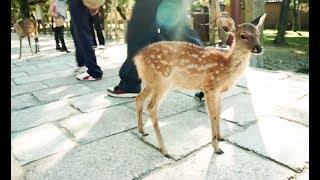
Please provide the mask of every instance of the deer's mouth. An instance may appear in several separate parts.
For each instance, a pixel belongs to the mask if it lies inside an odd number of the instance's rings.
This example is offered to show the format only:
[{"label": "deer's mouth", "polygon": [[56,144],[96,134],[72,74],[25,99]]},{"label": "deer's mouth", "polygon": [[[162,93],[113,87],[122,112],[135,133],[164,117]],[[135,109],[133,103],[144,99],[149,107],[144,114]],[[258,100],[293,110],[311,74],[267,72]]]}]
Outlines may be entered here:
[{"label": "deer's mouth", "polygon": [[251,52],[254,54],[261,54],[263,50],[261,46],[259,45],[256,46],[251,49]]}]

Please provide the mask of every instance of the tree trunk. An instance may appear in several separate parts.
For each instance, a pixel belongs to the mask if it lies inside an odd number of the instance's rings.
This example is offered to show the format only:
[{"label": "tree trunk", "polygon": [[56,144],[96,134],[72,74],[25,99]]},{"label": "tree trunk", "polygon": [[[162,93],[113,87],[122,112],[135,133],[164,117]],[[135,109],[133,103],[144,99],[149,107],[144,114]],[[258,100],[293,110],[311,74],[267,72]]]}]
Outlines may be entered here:
[{"label": "tree trunk", "polygon": [[298,0],[293,0],[293,24],[292,29],[295,33],[298,29],[298,12],[299,10],[297,5],[297,1],[300,1]]},{"label": "tree trunk", "polygon": [[18,0],[18,5],[19,3],[20,9],[22,11],[20,11],[22,19],[26,18],[30,18],[30,10],[29,6],[27,2],[27,0]]},{"label": "tree trunk", "polygon": [[288,15],[289,5],[291,1],[292,0],[283,0],[282,4],[281,5],[281,9],[279,18],[278,31],[277,36],[274,41],[275,44],[280,44],[278,45],[285,44],[286,44],[285,36],[287,25],[288,19]]},{"label": "tree trunk", "polygon": [[300,7],[301,3],[300,0],[298,0],[298,5],[297,6],[298,12],[297,17],[298,15],[298,31],[301,31],[301,20]]}]

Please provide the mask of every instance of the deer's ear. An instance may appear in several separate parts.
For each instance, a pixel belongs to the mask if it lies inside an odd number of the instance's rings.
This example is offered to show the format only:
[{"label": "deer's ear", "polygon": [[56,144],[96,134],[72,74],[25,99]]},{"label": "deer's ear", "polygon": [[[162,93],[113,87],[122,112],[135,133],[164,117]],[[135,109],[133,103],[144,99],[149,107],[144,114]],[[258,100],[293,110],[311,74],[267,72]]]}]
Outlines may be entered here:
[{"label": "deer's ear", "polygon": [[266,13],[263,14],[263,15],[257,18],[251,22],[251,23],[255,25],[258,30],[262,30],[261,29],[264,23],[266,17]]}]

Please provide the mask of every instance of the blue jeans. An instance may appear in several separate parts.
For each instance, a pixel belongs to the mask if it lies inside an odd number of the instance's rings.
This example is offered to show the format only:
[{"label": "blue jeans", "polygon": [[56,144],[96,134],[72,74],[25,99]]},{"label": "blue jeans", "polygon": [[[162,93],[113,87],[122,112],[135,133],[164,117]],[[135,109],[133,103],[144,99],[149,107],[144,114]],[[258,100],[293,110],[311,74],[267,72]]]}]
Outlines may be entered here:
[{"label": "blue jeans", "polygon": [[75,55],[76,53],[76,60],[79,67],[81,67],[85,65],[88,69],[88,74],[95,78],[101,78],[103,74],[102,70],[101,69],[97,64],[95,53],[93,47],[93,40],[90,32],[89,19],[89,11],[84,5],[82,0],[70,0],[71,28],[71,32],[74,42],[76,50]]}]

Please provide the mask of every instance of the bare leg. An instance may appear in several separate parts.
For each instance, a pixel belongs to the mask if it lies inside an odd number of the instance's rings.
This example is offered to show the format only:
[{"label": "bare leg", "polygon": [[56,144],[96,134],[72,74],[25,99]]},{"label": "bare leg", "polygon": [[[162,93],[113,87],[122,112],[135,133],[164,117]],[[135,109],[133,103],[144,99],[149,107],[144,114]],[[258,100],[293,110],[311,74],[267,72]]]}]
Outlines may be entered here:
[{"label": "bare leg", "polygon": [[146,136],[147,134],[146,135],[143,129],[142,114],[143,109],[143,105],[146,99],[151,94],[151,90],[147,85],[139,94],[135,99],[136,99],[136,108],[137,122],[137,126],[139,131],[142,135]]},{"label": "bare leg", "polygon": [[210,92],[205,93],[205,101],[210,118],[211,123],[212,137],[212,146],[214,147],[215,153],[220,154],[224,153],[223,152],[220,148],[218,144],[218,140],[220,135],[219,128],[219,107],[218,103],[220,103],[220,95],[218,94],[216,94],[212,91],[208,91]]}]

